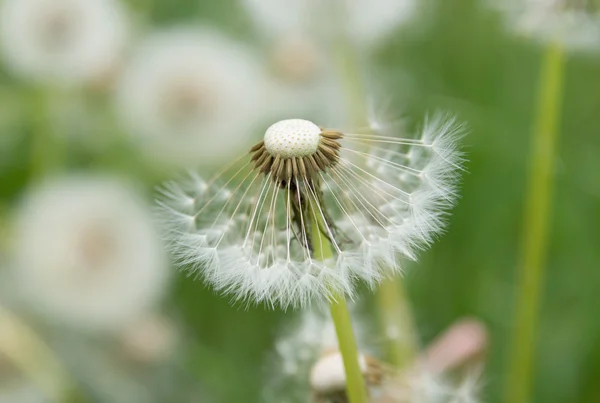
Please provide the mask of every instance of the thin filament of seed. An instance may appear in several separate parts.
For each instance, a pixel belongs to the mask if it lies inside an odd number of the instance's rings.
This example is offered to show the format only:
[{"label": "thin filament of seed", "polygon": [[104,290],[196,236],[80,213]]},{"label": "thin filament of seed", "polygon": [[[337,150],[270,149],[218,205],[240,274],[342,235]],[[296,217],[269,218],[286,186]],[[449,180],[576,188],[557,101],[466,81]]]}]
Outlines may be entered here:
[{"label": "thin filament of seed", "polygon": [[[334,199],[340,208],[348,218],[356,230],[358,234],[362,237],[364,241],[370,244],[359,229],[354,221],[344,208],[335,194],[323,176],[323,173],[319,173],[328,189],[329,189]],[[326,174],[330,176],[327,172]]]},{"label": "thin filament of seed", "polygon": [[344,139],[355,141],[365,141],[374,142],[391,143],[401,145],[407,145],[428,147],[432,146],[430,144],[424,143],[422,139],[409,139],[399,138],[387,136],[374,135],[358,134],[352,134],[344,133]]},{"label": "thin filament of seed", "polygon": [[[327,231],[328,235],[329,238],[335,249],[338,254],[341,254],[341,250],[336,242],[330,227],[326,219],[321,207],[321,203],[319,202],[315,192],[310,185],[309,187],[308,185],[308,189],[310,193],[314,199],[325,227]],[[315,219],[316,221],[316,216]]]},{"label": "thin filament of seed", "polygon": [[[259,173],[256,173],[254,177],[240,198],[233,212],[231,213],[230,220],[234,218],[237,213],[239,209],[243,203],[245,198],[252,187],[253,184],[259,176]],[[225,232],[224,232],[219,239],[214,247],[218,247],[225,236]],[[216,223],[217,219],[216,218],[211,227],[212,229]],[[237,191],[237,188],[234,192],[234,195]],[[238,187],[242,185],[242,182]],[[230,200],[233,199],[233,194],[232,197]],[[222,212],[222,210],[219,214],[219,216]]]},{"label": "thin filament of seed", "polygon": [[386,166],[391,168],[395,168],[400,171],[415,175],[416,176],[420,176],[423,172],[423,171],[404,165],[397,163],[391,161],[373,154],[367,153],[352,149],[348,148],[344,148],[344,150],[350,152],[363,156],[374,159],[382,163]]},{"label": "thin filament of seed", "polygon": [[[267,200],[271,191],[272,185],[273,187],[273,182],[269,180],[269,184],[266,192],[264,197],[260,203],[260,206],[257,217],[258,217],[255,221],[256,226],[253,226],[252,234],[256,234],[257,233],[260,223],[260,217],[262,217],[262,213]],[[255,250],[255,244],[256,238],[257,237],[253,236],[251,242],[251,250]]]},{"label": "thin filament of seed", "polygon": [[269,180],[270,175],[267,175],[265,179],[263,180],[263,184],[258,197],[253,207],[253,211],[251,219],[248,225],[248,228],[246,236],[243,245],[242,243],[242,248],[244,248],[245,247],[253,227],[253,224],[256,217],[256,213],[258,212],[258,208],[261,203],[261,200],[263,196],[263,193],[266,187],[271,183]]},{"label": "thin filament of seed", "polygon": [[[344,167],[339,167],[340,174],[344,173],[355,175],[357,180],[362,184],[376,196],[379,198],[391,208],[393,209],[395,216],[402,216],[402,212],[398,210],[395,203],[393,203],[387,198],[384,195],[391,197],[391,199],[406,204],[409,208],[413,204],[409,201],[395,197],[385,190],[376,188],[363,178],[355,174],[356,173],[349,169]],[[379,213],[384,217],[392,224],[396,224],[384,214]],[[351,181],[350,177],[348,180]],[[379,212],[379,209],[376,210]]]},{"label": "thin filament of seed", "polygon": [[251,162],[248,162],[245,164],[240,168],[238,170],[233,176],[229,178],[227,182],[220,187],[218,191],[214,192],[214,194],[204,205],[204,206],[199,209],[193,216],[194,220],[209,206],[220,193],[222,190],[226,189],[229,184],[236,178],[238,174],[244,170],[250,163]]},{"label": "thin filament of seed", "polygon": [[304,221],[303,213],[302,200],[300,193],[298,193],[298,198],[299,210],[301,222],[301,234],[302,234],[305,247],[304,249],[306,254],[308,254],[309,262],[312,263],[312,257],[310,249],[311,249],[308,240],[306,229],[306,225]]},{"label": "thin filament of seed", "polygon": [[410,196],[410,193],[396,187],[390,183],[370,173],[357,165],[346,159],[347,160],[343,160],[343,163],[339,165],[341,165],[348,164],[353,166],[353,167],[366,174],[370,177],[392,188],[402,194],[407,195],[405,196]]},{"label": "thin filament of seed", "polygon": [[[363,211],[363,209],[359,208],[352,198],[349,194],[347,189],[344,189],[343,187],[339,187],[346,198],[352,205],[353,206],[355,211],[359,212],[363,217],[364,219],[368,221],[367,217]],[[369,210],[362,203],[359,198],[359,202],[360,202],[364,209]],[[332,171],[337,175],[337,171],[333,170]],[[350,191],[353,195],[354,193],[350,188]],[[368,212],[372,215],[370,211]]]},{"label": "thin filament of seed", "polygon": [[[396,196],[384,189],[376,187],[370,182],[365,178],[361,176],[355,172],[351,169],[340,164],[337,169],[343,170],[353,177],[370,190],[379,195],[385,194],[393,199],[406,204],[410,206],[411,202],[404,199]],[[402,194],[403,197],[407,197],[410,199],[411,194],[404,192]],[[384,201],[388,202],[390,201],[381,196]]]},{"label": "thin filament of seed", "polygon": [[[210,228],[212,229],[226,209],[234,199],[235,194],[241,189],[245,182],[248,178],[254,171],[249,171],[248,173],[236,187],[228,198],[219,212],[216,216]],[[249,185],[245,187],[245,190],[240,201],[239,205],[248,191],[251,187],[253,182],[256,180],[259,175],[257,172]]]},{"label": "thin filament of seed", "polygon": [[[265,224],[258,251],[257,256],[257,265],[259,265],[259,260],[263,249],[264,241],[268,236],[268,228],[270,221],[271,215],[275,215],[275,203],[277,195],[278,195],[279,187],[274,187],[268,212],[265,222]],[[265,266],[267,263],[265,261]]]},{"label": "thin filament of seed", "polygon": [[287,246],[286,244],[287,250],[287,262],[290,263],[291,261],[290,253],[291,233],[291,220],[290,213],[291,215],[290,196],[290,182],[287,183],[286,199],[287,197],[286,216],[286,230]]},{"label": "thin filament of seed", "polygon": [[[385,226],[373,212],[376,212],[380,216],[389,221],[392,225],[392,221],[378,210],[352,183],[346,177],[336,170],[332,168],[332,170],[338,177],[350,190],[353,195],[357,197],[361,205],[381,227],[385,229],[389,232]],[[368,208],[364,203],[365,201],[369,206]]]}]

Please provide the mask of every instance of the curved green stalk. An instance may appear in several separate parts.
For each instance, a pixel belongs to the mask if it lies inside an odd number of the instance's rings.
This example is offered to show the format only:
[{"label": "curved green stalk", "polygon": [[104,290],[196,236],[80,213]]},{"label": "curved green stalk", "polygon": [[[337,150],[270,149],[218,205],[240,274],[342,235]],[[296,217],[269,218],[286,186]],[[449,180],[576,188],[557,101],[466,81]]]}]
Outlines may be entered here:
[{"label": "curved green stalk", "polygon": [[506,403],[526,403],[530,401],[534,350],[536,343],[536,330],[539,320],[540,289],[543,280],[545,259],[549,233],[549,219],[553,181],[553,166],[555,158],[564,74],[564,52],[561,44],[557,42],[551,44],[546,51],[541,70],[536,120],[532,135],[530,158],[529,179],[526,196],[524,216],[524,241],[520,267],[513,338],[513,345],[508,375]]},{"label": "curved green stalk", "polygon": [[[344,295],[335,292],[330,303],[330,310],[334,324],[338,341],[339,350],[342,356],[346,378],[346,383],[348,398],[350,403],[367,403],[367,392],[364,378],[360,366],[357,345],[352,326],[351,319]],[[318,213],[319,210],[315,200],[310,200],[309,209],[313,214],[307,214],[315,219],[312,223],[312,233],[313,255],[315,259],[322,261],[327,261],[333,257],[330,242],[325,235],[321,233],[320,228],[326,228],[322,215]]]},{"label": "curved green stalk", "polygon": [[380,311],[380,318],[386,339],[388,343],[387,351],[390,362],[395,368],[404,368],[414,361],[418,350],[416,333],[413,320],[410,304],[405,292],[404,282],[402,277],[385,279],[377,290],[377,300]]}]

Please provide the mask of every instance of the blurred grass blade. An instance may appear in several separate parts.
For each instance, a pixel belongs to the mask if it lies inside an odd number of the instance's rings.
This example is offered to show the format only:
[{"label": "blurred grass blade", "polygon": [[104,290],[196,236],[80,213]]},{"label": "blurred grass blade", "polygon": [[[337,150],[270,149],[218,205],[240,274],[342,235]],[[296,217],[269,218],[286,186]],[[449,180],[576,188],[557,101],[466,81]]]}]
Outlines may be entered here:
[{"label": "blurred grass blade", "polygon": [[536,330],[539,320],[539,302],[549,235],[549,221],[553,183],[553,169],[556,152],[556,142],[558,131],[563,83],[564,53],[562,46],[559,42],[553,42],[547,49],[542,63],[536,120],[532,135],[528,184],[525,201],[523,250],[521,258],[516,305],[516,316],[513,331],[513,341],[505,401],[509,403],[525,403],[530,401],[533,373],[533,361],[536,342]]},{"label": "blurred grass blade", "polygon": [[60,403],[80,403],[88,401],[78,390],[62,365],[49,347],[36,335],[34,331],[30,328],[15,315],[0,305],[0,354],[6,357],[47,397],[49,402]]}]

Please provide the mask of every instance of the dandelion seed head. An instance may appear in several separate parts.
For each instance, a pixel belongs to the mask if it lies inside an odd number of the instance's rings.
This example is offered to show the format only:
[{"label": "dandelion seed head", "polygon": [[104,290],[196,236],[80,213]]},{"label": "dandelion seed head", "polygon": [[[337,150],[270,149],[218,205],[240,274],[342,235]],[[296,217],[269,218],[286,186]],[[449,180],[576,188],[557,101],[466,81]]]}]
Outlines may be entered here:
[{"label": "dandelion seed head", "polygon": [[285,158],[310,156],[315,153],[319,145],[321,129],[315,124],[307,120],[299,119],[286,119],[278,122],[269,127],[266,132],[264,138],[264,144],[266,149],[272,156]]},{"label": "dandelion seed head", "polygon": [[[264,302],[270,306],[299,307],[316,300],[328,300],[337,292],[352,297],[358,280],[374,286],[385,277],[401,272],[403,258],[415,259],[418,251],[429,245],[443,228],[447,209],[452,206],[456,198],[456,179],[461,169],[461,156],[456,143],[463,130],[452,118],[442,114],[437,114],[426,121],[419,135],[406,137],[370,131],[354,133],[321,127],[307,120],[291,119],[278,122],[267,129],[264,139],[249,150],[248,156],[235,161],[214,178],[207,180],[193,174],[186,180],[167,183],[161,190],[160,213],[173,254],[182,266],[201,277],[218,290],[233,295],[235,299],[251,303]],[[331,244],[331,255],[322,259],[315,257],[315,245]]]}]

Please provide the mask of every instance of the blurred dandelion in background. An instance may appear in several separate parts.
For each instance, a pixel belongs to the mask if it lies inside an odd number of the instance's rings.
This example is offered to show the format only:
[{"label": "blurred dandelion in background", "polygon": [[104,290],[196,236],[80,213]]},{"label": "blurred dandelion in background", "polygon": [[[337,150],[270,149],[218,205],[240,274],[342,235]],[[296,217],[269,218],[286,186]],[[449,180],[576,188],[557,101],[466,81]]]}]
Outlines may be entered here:
[{"label": "blurred dandelion in background", "polygon": [[571,1],[567,0],[511,0],[507,1],[489,1],[492,7],[501,11],[505,14],[509,28],[520,36],[547,44],[560,38],[568,50],[594,52],[600,48],[600,3],[594,0]]},{"label": "blurred dandelion in background", "polygon": [[79,84],[100,79],[114,69],[122,57],[128,35],[127,18],[122,4],[115,0],[4,0],[0,6],[0,37],[2,53],[8,66],[15,74],[28,80],[53,86]]},{"label": "blurred dandelion in background", "polygon": [[253,140],[253,129],[264,115],[267,99],[264,95],[264,76],[260,65],[250,50],[214,30],[179,27],[153,33],[140,44],[125,68],[117,87],[117,104],[124,123],[134,140],[154,162],[173,167],[206,167],[240,154]]},{"label": "blurred dandelion in background", "polygon": [[176,401],[196,401],[199,382],[191,383],[182,366],[182,351],[186,347],[177,323],[158,312],[149,312],[131,320],[123,327],[112,334],[110,338],[84,337],[79,333],[57,332],[51,336],[53,346],[61,355],[79,382],[85,386],[89,394],[99,401],[120,403],[135,402],[162,402],[172,399]]},{"label": "blurred dandelion in background", "polygon": [[417,4],[412,0],[343,1],[338,3],[312,1],[276,1],[244,0],[242,3],[259,37],[265,57],[269,61],[272,74],[270,82],[280,117],[296,116],[329,123],[352,120],[346,111],[341,84],[342,79],[335,67],[339,57],[337,49],[340,34],[348,33],[351,41],[362,52],[371,52],[398,28],[411,21],[417,10]]},{"label": "blurred dandelion in background", "polygon": [[[324,34],[326,38],[333,32],[339,32],[340,27],[335,25],[341,22],[347,24],[347,30],[352,41],[364,49],[377,44],[401,25],[409,21],[416,11],[417,3],[413,0],[367,0],[341,1],[338,8],[331,2],[321,2],[317,0],[300,1],[286,0],[282,1],[272,0],[243,0],[242,3],[258,29],[273,38],[284,37],[295,34],[311,35],[313,40],[323,39]],[[338,9],[347,10],[342,18],[338,14]]]},{"label": "blurred dandelion in background", "polygon": [[53,322],[98,331],[118,328],[158,303],[167,288],[170,272],[163,246],[151,222],[150,214],[138,195],[127,184],[112,178],[81,175],[52,180],[31,189],[15,217],[14,258],[13,276],[21,298],[32,309]]},{"label": "blurred dandelion in background", "polygon": [[[450,116],[437,115],[426,121],[420,133],[415,137],[401,138],[398,133],[376,132],[351,133],[322,128],[309,121],[298,119],[280,121],[268,128],[262,141],[252,148],[247,157],[228,167],[221,177],[225,183],[193,176],[186,182],[171,182],[165,185],[160,203],[174,254],[183,266],[201,275],[217,290],[232,294],[235,299],[252,303],[263,302],[284,307],[308,305],[313,299],[328,300],[336,293],[354,295],[354,280],[363,280],[372,285],[400,271],[398,254],[413,260],[417,250],[428,245],[443,226],[445,211],[454,202],[456,177],[460,171],[461,157],[456,144],[463,130]],[[313,256],[314,247],[322,237],[332,243],[337,256],[322,263]]]},{"label": "blurred dandelion in background", "polygon": [[[474,320],[464,320],[453,325],[433,342],[414,365],[401,371],[380,360],[380,348],[375,342],[378,338],[364,317],[365,313],[353,307],[353,314],[360,354],[361,368],[369,389],[370,402],[379,403],[475,403],[480,401],[480,368],[473,358],[484,350],[488,341],[482,324]],[[334,326],[330,316],[315,310],[304,311],[298,319],[282,331],[275,343],[273,352],[269,357],[263,396],[264,402],[287,402],[342,403],[348,401],[345,394],[346,382],[341,356],[338,349]],[[450,372],[461,366],[465,375]]]}]

